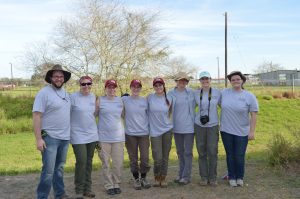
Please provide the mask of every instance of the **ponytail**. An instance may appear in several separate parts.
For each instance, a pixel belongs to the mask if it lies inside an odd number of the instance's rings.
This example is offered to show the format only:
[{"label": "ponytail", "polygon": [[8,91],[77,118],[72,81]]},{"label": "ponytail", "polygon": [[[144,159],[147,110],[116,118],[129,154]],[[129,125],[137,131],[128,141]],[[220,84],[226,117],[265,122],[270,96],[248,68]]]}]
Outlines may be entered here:
[{"label": "ponytail", "polygon": [[170,103],[167,97],[166,92],[165,85],[163,85],[163,89],[166,102],[169,107],[170,105]]}]

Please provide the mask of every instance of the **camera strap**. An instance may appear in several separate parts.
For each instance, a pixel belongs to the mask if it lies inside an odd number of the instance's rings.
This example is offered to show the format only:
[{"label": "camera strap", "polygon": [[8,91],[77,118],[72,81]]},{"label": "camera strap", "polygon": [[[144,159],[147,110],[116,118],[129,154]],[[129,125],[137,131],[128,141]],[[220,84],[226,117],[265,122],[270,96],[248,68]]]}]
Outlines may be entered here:
[{"label": "camera strap", "polygon": [[[211,87],[210,87],[208,95],[208,99],[209,103],[208,108],[208,117],[209,117],[210,103],[211,99],[211,95],[212,91]],[[200,94],[200,104],[199,108],[200,116],[201,118],[201,104],[203,96],[203,89],[201,89]]]}]

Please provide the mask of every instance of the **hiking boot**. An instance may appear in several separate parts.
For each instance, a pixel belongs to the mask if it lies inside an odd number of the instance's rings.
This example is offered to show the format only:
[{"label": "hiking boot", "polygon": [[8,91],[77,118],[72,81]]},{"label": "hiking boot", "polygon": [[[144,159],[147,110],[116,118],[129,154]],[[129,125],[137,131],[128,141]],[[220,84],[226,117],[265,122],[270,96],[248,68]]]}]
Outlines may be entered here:
[{"label": "hiking boot", "polygon": [[238,185],[236,186],[240,186],[243,187],[244,185],[243,179],[237,179],[236,184]]},{"label": "hiking boot", "polygon": [[161,177],[159,176],[155,176],[155,178],[154,182],[153,187],[160,187],[161,185]]},{"label": "hiking boot", "polygon": [[115,188],[113,189],[115,194],[121,194],[121,192],[122,192],[120,188]]},{"label": "hiking boot", "polygon": [[181,185],[186,185],[190,183],[190,180],[187,180],[183,178],[179,180],[178,184]]},{"label": "hiking boot", "polygon": [[95,193],[91,192],[86,192],[82,195],[89,198],[94,198],[95,197]]},{"label": "hiking boot", "polygon": [[74,198],[67,195],[68,194],[64,194],[57,199],[72,199]]},{"label": "hiking boot", "polygon": [[180,179],[181,179],[180,176],[178,176],[172,181],[175,183],[179,183]]},{"label": "hiking boot", "polygon": [[141,190],[142,188],[141,182],[139,178],[137,178],[136,180],[135,178],[133,185],[136,190]]},{"label": "hiking boot", "polygon": [[166,180],[166,176],[161,176],[161,179],[160,184],[161,188],[167,188],[168,184]]},{"label": "hiking boot", "polygon": [[115,195],[116,194],[113,188],[106,190],[106,193],[109,195]]},{"label": "hiking boot", "polygon": [[237,187],[237,181],[234,179],[230,179],[229,181],[229,185],[232,187]]},{"label": "hiking boot", "polygon": [[150,188],[151,186],[151,185],[147,180],[146,178],[141,178],[141,181],[140,179],[142,187],[146,189]]},{"label": "hiking boot", "polygon": [[84,199],[83,194],[76,194],[75,197],[75,199]]},{"label": "hiking boot", "polygon": [[201,179],[199,184],[201,185],[199,186],[207,186],[208,184],[208,180],[206,179]]}]

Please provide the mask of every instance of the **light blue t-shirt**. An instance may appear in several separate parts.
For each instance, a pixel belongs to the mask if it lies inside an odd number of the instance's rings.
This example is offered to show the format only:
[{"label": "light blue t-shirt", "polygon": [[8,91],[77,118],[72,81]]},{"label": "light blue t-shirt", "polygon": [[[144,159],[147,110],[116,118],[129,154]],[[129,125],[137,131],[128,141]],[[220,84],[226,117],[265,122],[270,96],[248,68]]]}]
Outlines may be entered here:
[{"label": "light blue t-shirt", "polygon": [[100,97],[99,104],[99,118],[98,127],[99,141],[102,142],[112,143],[119,142],[123,142],[125,141],[125,137],[124,128],[121,116],[122,115],[123,107],[123,103],[121,98],[119,97],[115,97],[111,100],[104,96],[105,97]]},{"label": "light blue t-shirt", "polygon": [[39,91],[35,98],[32,112],[38,112],[42,113],[41,129],[45,130],[50,137],[57,139],[66,140],[70,140],[70,117],[71,101],[69,95],[63,88],[57,89],[51,85],[47,85]]},{"label": "light blue t-shirt", "polygon": [[200,116],[203,116],[208,115],[208,111],[209,99],[208,100],[209,95],[209,91],[203,91],[202,99],[200,105],[200,97],[201,89],[195,90],[195,97],[196,103],[198,107],[198,112],[196,113],[195,122],[198,126],[205,127],[211,127],[215,126],[219,124],[218,109],[218,105],[220,102],[221,93],[218,89],[212,88],[211,93],[211,98],[209,112],[209,122],[204,125],[200,122]]},{"label": "light blue t-shirt", "polygon": [[195,113],[191,113],[190,114],[188,93],[187,93],[185,89],[184,91],[180,92],[176,89],[175,88],[174,92],[176,99],[177,100],[173,101],[174,111],[172,112],[173,118],[173,132],[176,133],[185,134],[190,133],[194,133],[194,119],[192,114],[194,114]]},{"label": "light blue t-shirt", "polygon": [[71,105],[71,144],[84,144],[98,141],[98,132],[94,114],[96,107],[96,99],[95,95],[91,93],[87,95],[83,95],[79,92],[75,92],[70,95],[72,107]]},{"label": "light blue t-shirt", "polygon": [[232,89],[233,88],[224,89],[221,93],[221,120],[220,131],[239,136],[248,136],[250,129],[250,119],[249,112],[258,112],[259,109],[257,100],[255,96],[251,93],[245,90],[239,92]]},{"label": "light blue t-shirt", "polygon": [[[173,126],[171,120],[169,116],[169,108],[166,101],[165,96],[158,96],[154,93],[148,96],[149,117],[150,135],[152,137],[157,137],[167,132],[172,129]],[[172,103],[171,98],[168,97],[170,103]]]},{"label": "light blue t-shirt", "polygon": [[123,96],[122,99],[124,104],[125,116],[125,132],[127,135],[138,136],[149,135],[148,114],[147,115],[148,107],[147,101],[145,97],[139,97],[135,98],[131,96]]}]

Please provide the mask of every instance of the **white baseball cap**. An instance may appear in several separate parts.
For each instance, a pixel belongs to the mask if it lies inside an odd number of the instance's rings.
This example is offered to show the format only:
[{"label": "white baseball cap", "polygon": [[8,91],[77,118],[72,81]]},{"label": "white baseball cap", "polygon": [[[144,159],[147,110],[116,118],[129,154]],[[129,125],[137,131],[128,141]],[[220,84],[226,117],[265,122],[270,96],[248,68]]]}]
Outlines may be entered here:
[{"label": "white baseball cap", "polygon": [[199,78],[197,79],[200,79],[204,77],[206,77],[211,78],[211,77],[210,73],[206,71],[203,71],[199,73]]}]

